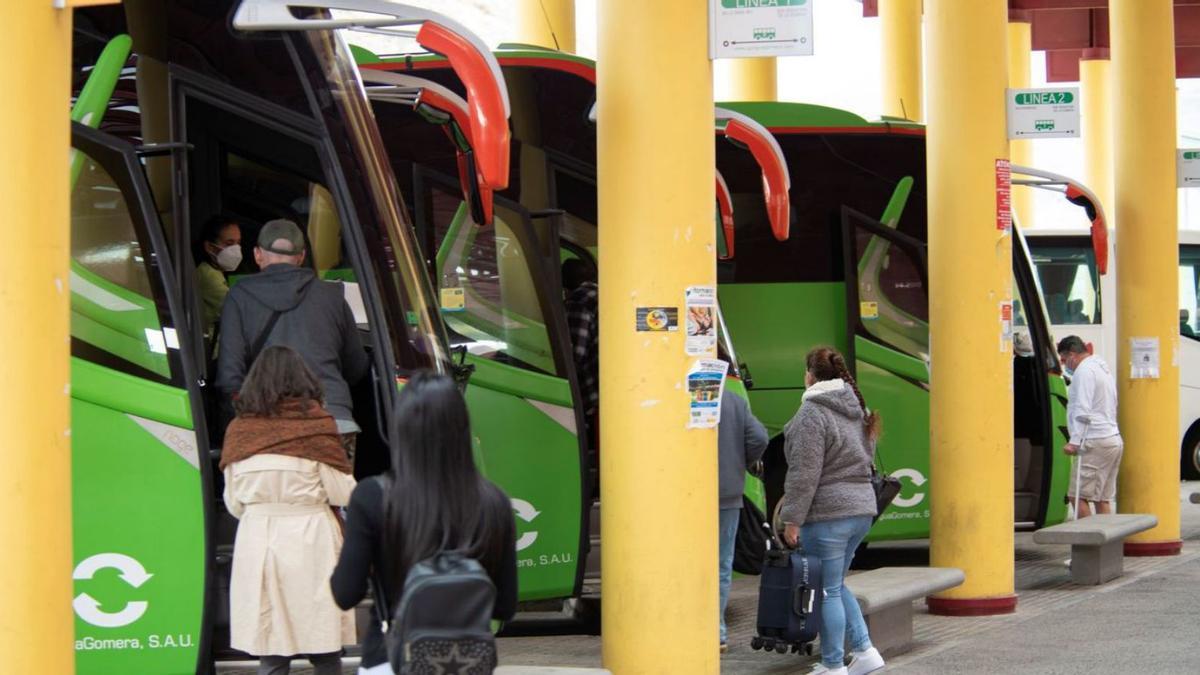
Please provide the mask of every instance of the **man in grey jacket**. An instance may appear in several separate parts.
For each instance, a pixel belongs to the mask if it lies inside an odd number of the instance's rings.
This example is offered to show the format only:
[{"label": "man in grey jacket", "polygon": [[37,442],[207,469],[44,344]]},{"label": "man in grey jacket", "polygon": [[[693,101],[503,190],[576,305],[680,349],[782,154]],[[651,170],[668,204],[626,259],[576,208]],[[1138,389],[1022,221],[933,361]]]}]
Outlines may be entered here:
[{"label": "man in grey jacket", "polygon": [[720,420],[718,430],[719,506],[719,548],[720,616],[720,642],[722,651],[726,650],[727,634],[725,612],[731,580],[735,540],[738,527],[747,467],[760,459],[769,442],[765,428],[753,415],[746,400],[729,389],[727,384],[722,395]]},{"label": "man in grey jacket", "polygon": [[301,267],[305,257],[304,237],[298,226],[290,220],[278,219],[267,222],[260,231],[254,253],[261,272],[242,280],[230,289],[221,314],[219,350],[216,386],[223,396],[232,397],[237,394],[258,352],[270,345],[286,345],[296,350],[323,384],[326,408],[333,415],[348,452],[352,452],[355,436],[360,430],[353,417],[349,385],[361,379],[368,370],[369,360],[362,344],[352,312],[339,284],[319,281],[312,270]]}]

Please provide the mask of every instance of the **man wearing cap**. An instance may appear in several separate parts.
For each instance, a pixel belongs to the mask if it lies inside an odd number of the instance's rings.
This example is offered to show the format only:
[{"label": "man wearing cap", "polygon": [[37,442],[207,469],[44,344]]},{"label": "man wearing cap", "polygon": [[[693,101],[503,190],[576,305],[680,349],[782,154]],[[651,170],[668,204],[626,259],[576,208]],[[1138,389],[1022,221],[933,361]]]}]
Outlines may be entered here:
[{"label": "man wearing cap", "polygon": [[362,378],[368,370],[369,360],[359,337],[355,320],[339,284],[319,281],[312,270],[301,266],[305,257],[305,242],[300,228],[291,220],[277,219],[267,222],[260,230],[253,256],[262,272],[243,279],[230,289],[222,311],[216,386],[227,401],[237,394],[250,367],[260,351],[269,345],[285,345],[298,351],[314,374],[321,380],[325,394],[325,406],[335,419],[347,450],[352,452],[355,436],[360,429],[354,420],[349,386]]}]

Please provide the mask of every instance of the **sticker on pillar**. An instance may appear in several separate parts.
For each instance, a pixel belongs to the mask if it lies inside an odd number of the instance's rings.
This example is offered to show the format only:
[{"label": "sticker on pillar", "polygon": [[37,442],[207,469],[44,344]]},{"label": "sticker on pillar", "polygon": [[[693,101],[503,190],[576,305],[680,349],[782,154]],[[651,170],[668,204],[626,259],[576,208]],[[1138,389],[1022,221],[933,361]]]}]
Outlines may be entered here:
[{"label": "sticker on pillar", "polygon": [[699,359],[692,363],[687,376],[687,388],[689,396],[689,411],[688,428],[714,428],[718,425],[720,418],[721,400],[728,363],[718,359]]},{"label": "sticker on pillar", "polygon": [[713,355],[717,345],[716,322],[716,288],[712,286],[689,286],[685,292],[686,320],[686,354],[694,356],[702,356]]},{"label": "sticker on pillar", "polygon": [[1193,148],[1189,149],[1179,149],[1177,153],[1177,182],[1179,188],[1189,188],[1200,187],[1200,148]]},{"label": "sticker on pillar", "polygon": [[1156,379],[1160,377],[1160,346],[1158,337],[1141,338],[1135,337],[1131,339],[1131,379]]},{"label": "sticker on pillar", "polygon": [[461,312],[465,311],[465,292],[463,288],[459,287],[449,287],[440,289],[440,307],[442,312]]},{"label": "sticker on pillar", "polygon": [[1052,87],[1048,88],[1006,89],[1007,115],[1007,135],[1010,140],[1022,140],[1036,138],[1079,138],[1080,132],[1079,87]]},{"label": "sticker on pillar", "polygon": [[1011,300],[999,302],[1000,330],[1000,352],[1007,353],[1011,350],[1013,341],[1013,304]]},{"label": "sticker on pillar", "polygon": [[1011,165],[1009,159],[995,159],[996,210],[996,229],[1010,234],[1012,226],[1011,174]]},{"label": "sticker on pillar", "polygon": [[874,320],[879,318],[879,313],[878,302],[874,301],[862,301],[860,304],[860,318],[864,320]]},{"label": "sticker on pillar", "polygon": [[636,312],[636,331],[641,332],[673,332],[677,330],[678,324],[678,307],[637,307]]}]

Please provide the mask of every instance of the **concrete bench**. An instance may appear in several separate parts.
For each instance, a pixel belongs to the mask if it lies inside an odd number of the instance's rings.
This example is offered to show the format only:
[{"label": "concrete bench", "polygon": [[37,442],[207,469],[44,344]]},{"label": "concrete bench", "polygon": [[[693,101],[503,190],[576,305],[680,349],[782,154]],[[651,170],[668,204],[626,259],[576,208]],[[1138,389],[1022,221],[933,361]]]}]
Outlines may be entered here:
[{"label": "concrete bench", "polygon": [[1192,492],[1189,497],[1189,501],[1194,504],[1200,504],[1200,492]]},{"label": "concrete bench", "polygon": [[913,601],[935,593],[959,586],[965,579],[963,571],[955,568],[911,567],[887,567],[846,576],[845,584],[854,594],[864,615],[873,645],[886,657],[908,651],[913,643]]},{"label": "concrete bench", "polygon": [[1156,516],[1145,514],[1098,514],[1041,529],[1034,533],[1033,540],[1040,544],[1071,545],[1071,578],[1075,583],[1083,585],[1097,585],[1119,577],[1123,572],[1123,540],[1130,535],[1153,528],[1158,522]]},{"label": "concrete bench", "polygon": [[548,667],[507,665],[509,666],[500,666],[494,670],[494,675],[611,675],[610,671],[606,669],[596,668]]}]

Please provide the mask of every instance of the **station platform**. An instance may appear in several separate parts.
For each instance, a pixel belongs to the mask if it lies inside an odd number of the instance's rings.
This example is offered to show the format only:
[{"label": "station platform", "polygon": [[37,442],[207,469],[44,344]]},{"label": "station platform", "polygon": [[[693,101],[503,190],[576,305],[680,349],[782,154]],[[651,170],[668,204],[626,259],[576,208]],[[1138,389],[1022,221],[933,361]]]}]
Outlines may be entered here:
[{"label": "station platform", "polygon": [[[1016,534],[1016,586],[1019,598],[1016,614],[973,618],[933,616],[919,601],[916,606],[913,650],[890,659],[884,672],[913,674],[948,673],[963,675],[1005,672],[1052,673],[1146,673],[1167,674],[1200,672],[1200,654],[1196,652],[1197,614],[1200,609],[1200,505],[1189,501],[1190,494],[1200,491],[1200,482],[1180,483],[1183,549],[1179,556],[1147,558],[1125,557],[1125,576],[1101,586],[1079,586],[1072,583],[1065,563],[1070,547],[1034,544],[1031,533]],[[757,595],[757,577],[734,579],[727,616],[730,650],[721,658],[721,673],[757,675],[807,672],[818,658],[751,651],[749,643],[754,631]],[[598,636],[561,636],[505,638],[498,640],[501,664],[514,667],[508,673],[521,673],[520,666],[600,668],[601,641]],[[864,567],[928,564],[927,542],[906,542],[901,544],[871,546],[862,559]],[[253,675],[253,669],[222,670],[240,675]],[[292,673],[312,673],[296,662]],[[347,675],[358,670],[347,663]]]}]

